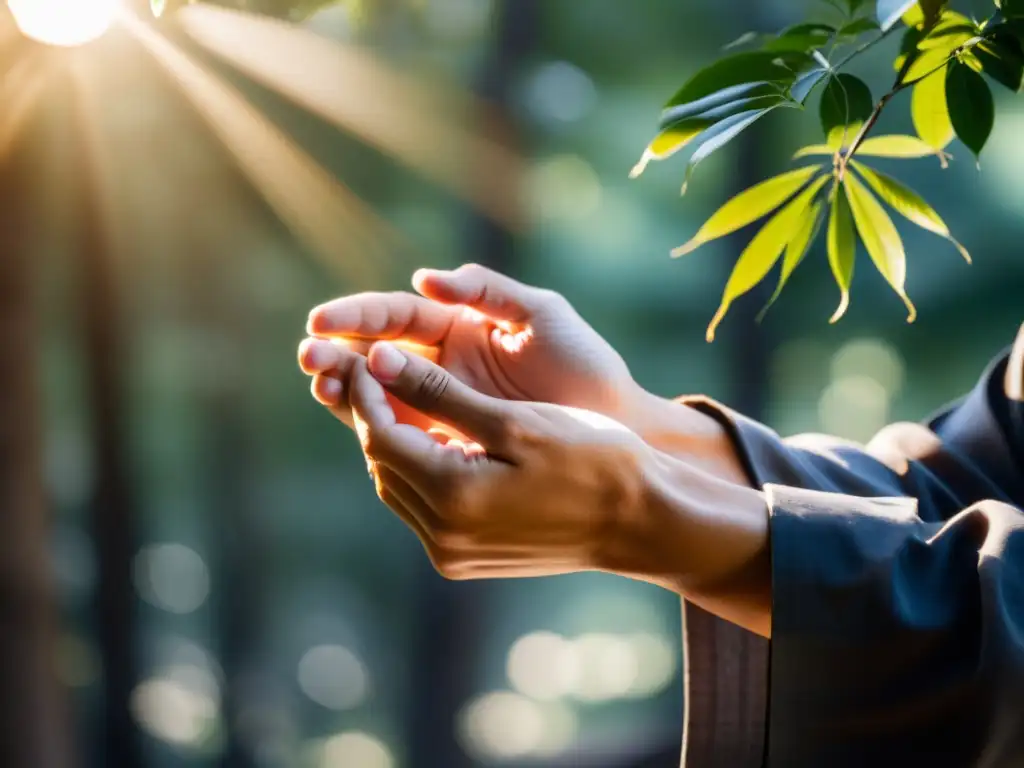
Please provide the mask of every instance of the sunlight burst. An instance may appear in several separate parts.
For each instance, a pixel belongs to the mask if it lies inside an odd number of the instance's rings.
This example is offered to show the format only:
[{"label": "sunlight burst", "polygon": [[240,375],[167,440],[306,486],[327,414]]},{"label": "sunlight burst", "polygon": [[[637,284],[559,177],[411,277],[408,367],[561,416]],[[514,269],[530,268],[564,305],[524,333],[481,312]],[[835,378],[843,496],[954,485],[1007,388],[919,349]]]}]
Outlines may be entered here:
[{"label": "sunlight burst", "polygon": [[118,15],[121,0],[8,0],[8,5],[16,23],[25,36],[48,45],[69,47],[85,44],[100,37],[112,26]]}]

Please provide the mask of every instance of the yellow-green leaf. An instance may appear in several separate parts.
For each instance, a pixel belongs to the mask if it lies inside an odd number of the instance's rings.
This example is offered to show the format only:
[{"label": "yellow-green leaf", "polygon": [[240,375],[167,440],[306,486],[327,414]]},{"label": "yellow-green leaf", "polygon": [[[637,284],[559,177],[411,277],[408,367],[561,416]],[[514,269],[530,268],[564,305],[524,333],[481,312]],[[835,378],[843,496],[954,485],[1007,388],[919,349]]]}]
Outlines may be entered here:
[{"label": "yellow-green leaf", "polygon": [[942,45],[919,52],[917,56],[906,72],[903,82],[913,83],[941,69],[951,58],[956,46],[948,47]]},{"label": "yellow-green leaf", "polygon": [[910,159],[919,158],[938,154],[937,150],[917,137],[906,135],[884,135],[865,139],[857,150],[857,155],[889,158]]},{"label": "yellow-green leaf", "polygon": [[958,250],[967,262],[971,262],[970,254],[952,235],[948,227],[936,211],[916,192],[892,177],[852,160],[852,166],[868,184],[880,198],[898,213],[916,225],[949,240]]},{"label": "yellow-green leaf", "polygon": [[917,0],[878,0],[876,12],[880,28],[884,31],[889,29],[915,6],[917,5]]},{"label": "yellow-green leaf", "polygon": [[840,190],[833,196],[826,241],[828,262],[841,294],[840,304],[828,322],[835,323],[844,315],[849,305],[850,287],[852,283],[856,250],[856,239],[853,220],[847,198]]},{"label": "yellow-green leaf", "polygon": [[828,177],[822,176],[811,184],[770,219],[747,245],[737,262],[726,285],[720,306],[708,328],[706,336],[708,342],[713,341],[717,327],[734,301],[757,285],[768,273],[776,263],[789,242],[795,238],[807,217],[807,208]]},{"label": "yellow-green leaf", "polygon": [[701,245],[729,234],[763,217],[783,204],[800,190],[821,167],[811,165],[792,170],[759,183],[736,195],[715,212],[702,226],[692,239],[672,252],[674,258],[691,252]]},{"label": "yellow-green leaf", "polygon": [[641,158],[630,172],[629,177],[636,178],[640,176],[652,160],[662,160],[678,152],[710,126],[711,122],[703,121],[698,118],[685,121],[667,128],[662,131],[653,139],[645,150]]},{"label": "yellow-green leaf", "polygon": [[834,155],[836,151],[827,144],[819,144],[817,145],[809,145],[798,150],[793,156],[794,159],[797,159],[809,156]]},{"label": "yellow-green leaf", "polygon": [[939,71],[919,82],[913,89],[911,105],[912,118],[915,129],[922,140],[935,150],[942,150],[954,139],[955,135],[946,100],[946,78],[943,71]]},{"label": "yellow-green leaf", "polygon": [[[816,238],[822,223],[825,206],[822,200],[814,199],[799,225],[793,237],[786,247],[779,279],[775,290],[765,306],[758,315],[758,320],[762,319],[767,312],[777,300],[792,274],[803,260],[811,245]],[[820,185],[814,191],[813,197],[817,196]],[[829,177],[821,177],[822,185]]]},{"label": "yellow-green leaf", "polygon": [[906,256],[902,241],[894,224],[882,206],[866,187],[853,175],[846,175],[844,186],[857,231],[870,257],[878,270],[905,304],[908,311],[908,323],[916,320],[916,309],[905,292],[906,266]]}]

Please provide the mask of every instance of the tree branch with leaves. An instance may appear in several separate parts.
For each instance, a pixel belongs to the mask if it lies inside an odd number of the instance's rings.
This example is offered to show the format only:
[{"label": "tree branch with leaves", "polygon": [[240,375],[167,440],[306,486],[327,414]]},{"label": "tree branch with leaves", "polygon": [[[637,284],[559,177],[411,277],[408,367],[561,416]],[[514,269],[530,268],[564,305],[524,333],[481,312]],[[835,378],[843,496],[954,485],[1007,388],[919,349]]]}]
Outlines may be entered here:
[{"label": "tree branch with leaves", "polygon": [[[828,262],[841,295],[830,322],[837,322],[847,311],[859,240],[872,262],[906,306],[910,323],[917,313],[905,290],[906,251],[887,207],[914,224],[948,240],[969,263],[969,252],[955,239],[938,213],[915,190],[864,163],[863,158],[917,159],[931,157],[948,167],[947,147],[957,138],[978,160],[994,126],[995,110],[989,80],[1019,93],[1024,82],[1024,0],[994,0],[991,16],[981,21],[951,9],[947,0],[823,0],[823,9],[837,18],[799,24],[770,35],[749,33],[726,47],[727,55],[693,75],[664,106],[657,133],[630,175],[637,178],[651,161],[665,160],[686,148],[694,148],[685,169],[684,194],[699,163],[778,108],[806,109],[816,91],[824,142],[799,149],[793,159],[828,158],[832,161],[803,166],[766,180],[742,192],[720,207],[687,243],[672,251],[675,258],[767,217],[767,221],[742,252],[726,284],[721,303],[706,332],[710,342],[732,303],[762,281],[781,262],[778,284],[762,315],[769,309],[824,228]],[[876,101],[868,84],[841,70],[854,59],[902,29],[902,40],[893,65],[896,74],[891,86]],[[900,93],[908,90],[915,135],[872,135],[880,117]]]}]

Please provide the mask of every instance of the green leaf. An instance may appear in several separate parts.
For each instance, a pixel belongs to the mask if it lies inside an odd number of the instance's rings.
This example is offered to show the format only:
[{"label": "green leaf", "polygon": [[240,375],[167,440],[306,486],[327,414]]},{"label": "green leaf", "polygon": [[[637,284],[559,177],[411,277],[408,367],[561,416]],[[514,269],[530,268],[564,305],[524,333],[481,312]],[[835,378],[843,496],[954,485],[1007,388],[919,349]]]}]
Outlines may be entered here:
[{"label": "green leaf", "polygon": [[848,175],[844,181],[844,186],[858,233],[876,267],[907,307],[908,313],[908,322],[913,322],[916,317],[916,309],[905,292],[906,256],[902,241],[894,224],[880,203],[855,176]]},{"label": "green leaf", "polygon": [[824,134],[831,146],[838,148],[851,141],[874,110],[874,102],[869,88],[861,79],[844,73],[831,78],[822,94],[820,109],[820,117]]},{"label": "green leaf", "polygon": [[722,50],[728,50],[749,45],[757,41],[762,35],[753,31],[749,31],[744,33],[731,42],[723,46]]},{"label": "green leaf", "polygon": [[790,89],[790,97],[795,101],[801,104],[805,103],[810,94],[818,85],[832,71],[830,69],[819,67],[808,71],[798,77]]},{"label": "green leaf", "polygon": [[983,73],[1014,92],[1019,92],[1024,84],[1024,52],[1018,39],[1002,28],[1006,25],[999,25],[991,31],[991,37],[975,46],[972,51],[981,65]]},{"label": "green leaf", "polygon": [[748,104],[755,99],[769,99],[782,100],[786,97],[779,86],[773,83],[763,81],[738,84],[715,92],[695,101],[676,105],[663,110],[660,120],[660,126],[666,127],[685,119],[693,117],[723,118],[742,110],[743,105]]},{"label": "green leaf", "polygon": [[629,174],[629,178],[636,178],[640,176],[652,160],[662,160],[674,154],[682,149],[709,127],[709,123],[695,120],[681,122],[662,131],[648,145],[639,161],[631,170]]},{"label": "green leaf", "polygon": [[855,37],[868,32],[874,32],[879,30],[879,25],[874,19],[866,17],[862,17],[849,22],[837,30],[837,37]]},{"label": "green leaf", "polygon": [[914,127],[923,142],[935,150],[942,150],[952,141],[955,136],[946,100],[946,78],[943,72],[938,72],[920,81],[912,88],[911,111]]},{"label": "green leaf", "polygon": [[923,51],[919,51],[916,57],[904,76],[904,82],[914,83],[936,72],[941,71],[942,67],[950,61],[956,46],[950,49],[940,46]]},{"label": "green leaf", "polygon": [[800,149],[793,155],[793,159],[798,159],[810,156],[814,156],[835,155],[835,150],[827,144],[821,144],[806,146]]},{"label": "green leaf", "polygon": [[1008,19],[1015,19],[1024,18],[1024,0],[1003,0],[999,4],[1003,15]]},{"label": "green leaf", "polygon": [[915,3],[902,15],[901,20],[908,28],[912,28],[923,31],[925,24],[925,18],[924,13],[919,5]]},{"label": "green leaf", "polygon": [[946,90],[947,100],[951,121],[957,136],[977,158],[984,147],[992,131],[995,115],[993,98],[987,83],[983,77],[964,64],[953,62],[947,72]]},{"label": "green leaf", "polygon": [[938,22],[931,27],[917,46],[922,50],[939,47],[952,50],[980,32],[979,26],[973,21],[964,15],[951,11],[945,11]]},{"label": "green leaf", "polygon": [[827,45],[836,32],[835,28],[827,24],[813,23],[805,23],[788,28],[779,33],[775,39],[770,41],[764,46],[765,50],[778,51],[791,51],[808,52]]},{"label": "green leaf", "polygon": [[741,94],[761,93],[764,84],[753,83],[735,87],[712,95],[693,104],[680,105],[665,111],[668,121],[663,118],[663,129],[648,145],[639,161],[630,172],[630,179],[641,175],[651,161],[666,159],[684,148],[715,125],[741,113],[749,112],[753,109],[764,109],[777,105],[786,100],[786,96],[777,90],[766,96],[748,96],[741,98],[735,98]]},{"label": "green leaf", "polygon": [[895,25],[907,11],[917,4],[917,0],[878,0],[876,13],[879,23],[880,28],[885,31]]},{"label": "green leaf", "polygon": [[800,190],[817,173],[821,170],[820,166],[811,165],[799,168],[776,176],[759,183],[738,194],[724,204],[705,222],[692,239],[672,252],[672,257],[679,257],[689,253],[706,243],[732,233],[756,221],[782,205]]},{"label": "green leaf", "polygon": [[845,314],[849,305],[850,287],[852,283],[856,251],[856,238],[852,216],[846,196],[840,191],[833,196],[826,241],[828,262],[841,294],[840,304],[828,322],[835,323]]},{"label": "green leaf", "polygon": [[[814,198],[786,247],[779,279],[775,290],[765,306],[758,315],[759,322],[777,300],[781,294],[790,277],[802,261],[819,232],[824,218],[825,206],[818,193],[820,186],[814,190]],[[822,185],[829,177],[821,177]]]},{"label": "green leaf", "polygon": [[725,89],[745,83],[762,82],[772,82],[788,85],[794,81],[798,73],[810,65],[811,58],[808,54],[800,52],[784,52],[754,51],[740,53],[722,58],[698,72],[686,82],[666,104],[666,108],[693,102]]},{"label": "green leaf", "polygon": [[151,8],[151,11],[156,18],[162,17],[166,9],[167,4],[167,0],[151,0],[150,4]]},{"label": "green leaf", "polygon": [[734,301],[757,285],[768,273],[776,263],[789,242],[797,235],[807,214],[808,206],[827,179],[823,176],[815,181],[770,219],[745,248],[731,274],[724,291],[720,306],[707,330],[707,342],[713,342],[717,327]]},{"label": "green leaf", "polygon": [[946,224],[935,210],[916,192],[892,177],[852,160],[851,165],[883,201],[908,220],[920,227],[936,234],[946,239],[955,246],[965,260],[971,264],[970,254],[952,235]]},{"label": "green leaf", "polygon": [[906,135],[884,135],[866,138],[857,150],[857,155],[901,159],[913,159],[936,155],[938,151],[917,137]]},{"label": "green leaf", "polygon": [[908,27],[905,31],[901,39],[900,52],[893,64],[894,71],[901,72],[905,62],[908,57],[916,57],[920,55],[918,45],[922,39],[924,34],[922,30],[915,27]]},{"label": "green leaf", "polygon": [[769,107],[764,109],[760,109],[743,112],[721,121],[707,130],[698,139],[701,143],[695,151],[688,162],[681,194],[685,194],[690,180],[697,166],[709,156],[726,145],[763,116],[771,111],[776,107]]}]

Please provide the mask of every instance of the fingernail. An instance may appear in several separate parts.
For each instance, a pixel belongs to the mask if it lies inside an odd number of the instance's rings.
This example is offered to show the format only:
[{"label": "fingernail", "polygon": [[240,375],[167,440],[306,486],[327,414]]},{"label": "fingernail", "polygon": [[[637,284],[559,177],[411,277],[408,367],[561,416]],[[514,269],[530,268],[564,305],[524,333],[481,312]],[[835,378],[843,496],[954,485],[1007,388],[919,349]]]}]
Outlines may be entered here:
[{"label": "fingernail", "polygon": [[407,359],[402,352],[390,343],[383,342],[375,345],[371,350],[369,361],[370,372],[382,383],[391,383],[400,375],[407,363]]},{"label": "fingernail", "polygon": [[308,315],[306,326],[306,333],[310,335],[316,335],[318,332],[318,326],[322,325],[321,316],[322,318],[319,308],[314,308]]},{"label": "fingernail", "polygon": [[435,269],[425,268],[420,268],[414,274],[412,280],[414,286],[417,287],[421,286],[426,281],[431,278],[436,278],[441,276],[445,273]]},{"label": "fingernail", "polygon": [[335,405],[339,402],[342,390],[342,384],[339,380],[332,377],[321,377],[314,380],[314,392],[317,398],[322,404],[329,405]]},{"label": "fingernail", "polygon": [[311,370],[316,370],[321,364],[321,355],[319,342],[315,339],[307,338],[300,345],[299,357],[300,365]]}]

